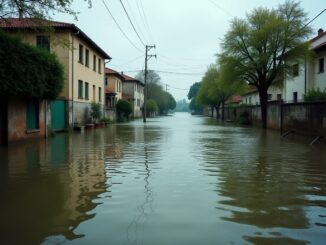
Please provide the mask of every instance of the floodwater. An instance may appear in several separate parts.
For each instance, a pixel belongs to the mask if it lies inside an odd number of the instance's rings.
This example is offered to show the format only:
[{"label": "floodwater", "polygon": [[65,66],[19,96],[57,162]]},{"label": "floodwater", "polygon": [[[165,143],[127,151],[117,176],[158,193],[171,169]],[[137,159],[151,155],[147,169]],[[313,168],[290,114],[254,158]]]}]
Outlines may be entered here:
[{"label": "floodwater", "polygon": [[110,125],[106,128],[71,134],[58,134],[55,138],[30,142],[0,149],[0,244],[72,244],[76,245],[91,244],[138,244],[157,245],[239,244],[326,244],[326,156],[325,145],[309,146],[309,140],[281,139],[279,132],[270,131],[264,132],[259,129],[239,127],[229,124],[221,125],[212,119],[192,116],[184,112],[168,117],[149,119],[145,127],[140,120],[125,124]]}]

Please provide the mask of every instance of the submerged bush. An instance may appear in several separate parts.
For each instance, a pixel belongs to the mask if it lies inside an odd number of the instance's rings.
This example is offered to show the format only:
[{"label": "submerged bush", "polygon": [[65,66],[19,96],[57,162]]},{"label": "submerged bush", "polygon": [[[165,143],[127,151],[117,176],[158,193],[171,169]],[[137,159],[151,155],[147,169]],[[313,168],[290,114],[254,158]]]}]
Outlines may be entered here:
[{"label": "submerged bush", "polygon": [[121,100],[118,101],[116,105],[117,112],[117,116],[119,121],[124,121],[124,119],[126,119],[128,120],[132,112],[132,107],[131,103],[126,100],[121,99]]},{"label": "submerged bush", "polygon": [[241,112],[239,118],[239,123],[243,125],[249,125],[251,124],[249,112],[245,110],[246,111]]}]

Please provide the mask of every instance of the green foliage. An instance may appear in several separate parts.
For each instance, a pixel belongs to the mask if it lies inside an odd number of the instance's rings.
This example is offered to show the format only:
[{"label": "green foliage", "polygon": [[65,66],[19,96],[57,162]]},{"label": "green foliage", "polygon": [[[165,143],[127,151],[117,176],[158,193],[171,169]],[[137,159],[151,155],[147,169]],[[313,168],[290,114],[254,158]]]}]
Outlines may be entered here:
[{"label": "green foliage", "polygon": [[159,110],[158,106],[155,100],[151,99],[150,98],[147,102],[147,112],[150,113],[158,112]]},{"label": "green foliage", "polygon": [[113,122],[110,118],[102,117],[100,120],[100,122],[107,124],[112,124]]},{"label": "green foliage", "polygon": [[122,99],[118,101],[116,105],[118,119],[120,120],[123,119],[129,119],[132,112],[132,107],[131,103],[126,100],[122,100]]},{"label": "green foliage", "polygon": [[[70,14],[77,18],[78,12],[74,11],[71,7],[73,0],[35,0],[31,1],[21,0],[0,0],[0,18],[10,17],[14,16],[17,17],[20,9],[24,17],[28,18],[33,17],[31,18],[36,18],[45,19],[51,17],[51,13],[57,12]],[[84,2],[87,2],[90,8],[92,5],[92,0],[84,0]]]},{"label": "green foliage", "polygon": [[201,83],[199,82],[194,83],[192,86],[191,86],[187,96],[189,100],[190,100],[196,97],[197,94],[201,85]]},{"label": "green foliage", "polygon": [[185,99],[178,101],[176,104],[176,108],[173,110],[176,112],[189,112],[189,103],[185,100],[187,99]]},{"label": "green foliage", "polygon": [[322,92],[319,88],[317,89],[309,90],[307,94],[305,95],[304,96],[304,101],[310,102],[311,101],[326,101],[326,90],[325,88]]},{"label": "green foliage", "polygon": [[267,91],[270,85],[280,83],[286,75],[291,72],[291,68],[286,60],[296,60],[301,59],[308,54],[309,43],[304,43],[311,32],[310,27],[306,26],[308,20],[304,11],[298,2],[292,1],[286,1],[276,9],[258,8],[249,13],[245,19],[235,18],[231,23],[231,27],[225,36],[222,45],[223,52],[219,55],[219,61],[220,65],[228,67],[229,70],[233,69],[233,74],[239,78],[238,80],[244,81],[248,84],[257,88],[259,92],[262,117],[262,126],[266,129],[267,117]]},{"label": "green foliage", "polygon": [[21,42],[19,39],[12,37],[0,31],[0,57],[7,57],[0,59],[0,95],[9,95],[24,96],[38,98],[55,99],[62,90],[64,82],[64,68],[59,62],[56,56],[45,50],[37,48]]},{"label": "green foliage", "polygon": [[[147,76],[147,83],[148,99],[150,99],[154,100],[157,104],[159,109],[159,113],[162,115],[167,113],[169,109],[170,110],[172,110],[176,107],[176,102],[174,98],[170,93],[166,92],[160,84],[159,84],[161,79],[159,75],[154,71],[153,70],[149,70]],[[144,73],[143,71],[139,73],[138,73],[136,77],[139,80],[144,82]]]},{"label": "green foliage", "polygon": [[102,114],[101,108],[101,104],[93,102],[92,101],[91,108],[91,115],[93,119],[98,120],[101,118]]}]

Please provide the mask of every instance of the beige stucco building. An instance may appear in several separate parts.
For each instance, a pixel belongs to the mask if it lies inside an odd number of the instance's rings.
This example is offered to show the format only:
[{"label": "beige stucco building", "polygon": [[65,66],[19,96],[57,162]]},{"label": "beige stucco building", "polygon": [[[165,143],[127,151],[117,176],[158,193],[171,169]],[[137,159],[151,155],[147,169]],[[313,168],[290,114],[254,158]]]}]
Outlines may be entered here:
[{"label": "beige stucco building", "polygon": [[[40,23],[40,22],[33,19],[21,18],[12,18],[10,19],[0,20],[0,28],[8,32],[18,36],[24,41],[28,43],[48,50],[56,54],[59,60],[64,66],[65,75],[64,88],[57,100],[51,102],[49,106],[51,110],[49,117],[50,130],[62,130],[68,127],[72,127],[76,124],[84,124],[91,120],[91,102],[99,103],[104,113],[105,97],[104,72],[106,59],[111,59],[110,56],[79,28],[73,24],[60,22],[50,21]],[[27,57],[26,62],[29,62]]]}]

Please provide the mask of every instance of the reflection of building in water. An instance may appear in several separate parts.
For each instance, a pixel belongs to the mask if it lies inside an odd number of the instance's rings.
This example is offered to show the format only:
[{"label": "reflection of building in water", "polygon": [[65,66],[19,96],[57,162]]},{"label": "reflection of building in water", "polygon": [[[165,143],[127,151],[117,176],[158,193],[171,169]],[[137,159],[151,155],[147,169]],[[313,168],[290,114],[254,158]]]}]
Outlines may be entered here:
[{"label": "reflection of building in water", "polygon": [[[78,237],[73,231],[80,223],[93,217],[86,213],[98,206],[94,201],[100,193],[106,192],[106,179],[104,162],[103,137],[97,132],[74,136],[60,135],[47,141],[36,141],[31,144],[23,144],[8,148],[7,152],[2,154],[0,167],[1,177],[0,194],[1,198],[0,207],[0,227],[1,235],[0,244],[39,244],[48,236],[63,234],[68,239],[73,239]],[[2,161],[7,158],[6,162]]]}]

